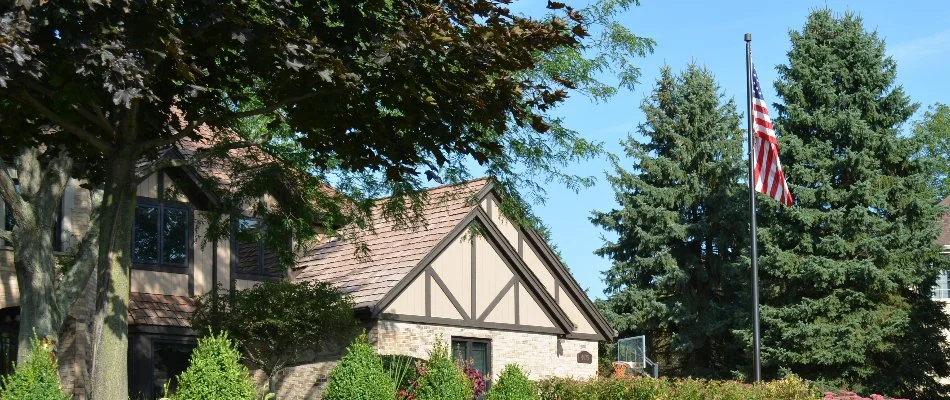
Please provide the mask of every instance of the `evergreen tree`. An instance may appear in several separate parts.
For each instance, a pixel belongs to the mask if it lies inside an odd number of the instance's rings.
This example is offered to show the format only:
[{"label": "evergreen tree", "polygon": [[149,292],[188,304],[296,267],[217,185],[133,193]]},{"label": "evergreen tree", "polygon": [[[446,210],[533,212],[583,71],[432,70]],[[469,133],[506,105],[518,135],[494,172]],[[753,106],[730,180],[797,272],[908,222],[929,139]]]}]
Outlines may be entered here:
[{"label": "evergreen tree", "polygon": [[933,242],[941,209],[937,206],[930,160],[920,155],[921,143],[900,134],[900,128],[917,109],[899,85],[895,86],[896,64],[885,52],[885,42],[874,33],[865,31],[860,18],[849,13],[839,17],[824,9],[812,12],[802,30],[792,32],[788,64],[779,66],[776,87],[782,104],[776,105],[781,157],[796,203],[789,208],[760,196],[759,210],[763,296],[762,304],[764,359],[767,374],[784,367],[808,379],[822,380],[856,390],[882,392],[887,395],[915,398],[946,398],[946,390],[937,381],[949,372],[943,333],[950,325],[941,308],[930,299],[936,275],[946,262]]},{"label": "evergreen tree", "polygon": [[609,178],[621,208],[605,212],[594,212],[593,222],[618,236],[617,240],[608,242],[596,252],[613,260],[613,266],[605,273],[608,314],[622,334],[646,333],[664,370],[674,374],[719,377],[727,376],[743,360],[742,345],[730,331],[747,322],[751,304],[747,300],[748,260],[742,256],[747,228],[745,191],[738,181],[744,172],[741,122],[733,100],[725,101],[710,72],[691,64],[678,76],[665,67],[651,95],[640,105],[647,119],[637,132],[648,140],[643,144],[629,136],[624,145],[627,155],[634,160],[633,168],[628,171],[615,162],[616,174]]}]

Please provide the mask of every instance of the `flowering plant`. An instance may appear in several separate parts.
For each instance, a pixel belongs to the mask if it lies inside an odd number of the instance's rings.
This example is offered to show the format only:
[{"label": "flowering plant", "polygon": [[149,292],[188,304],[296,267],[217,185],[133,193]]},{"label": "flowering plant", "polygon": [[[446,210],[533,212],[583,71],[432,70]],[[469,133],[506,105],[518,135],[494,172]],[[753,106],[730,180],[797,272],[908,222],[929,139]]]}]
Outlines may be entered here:
[{"label": "flowering plant", "polygon": [[487,383],[483,373],[474,367],[473,360],[469,360],[461,366],[465,374],[473,388],[473,400],[481,399],[485,392],[487,387]]}]

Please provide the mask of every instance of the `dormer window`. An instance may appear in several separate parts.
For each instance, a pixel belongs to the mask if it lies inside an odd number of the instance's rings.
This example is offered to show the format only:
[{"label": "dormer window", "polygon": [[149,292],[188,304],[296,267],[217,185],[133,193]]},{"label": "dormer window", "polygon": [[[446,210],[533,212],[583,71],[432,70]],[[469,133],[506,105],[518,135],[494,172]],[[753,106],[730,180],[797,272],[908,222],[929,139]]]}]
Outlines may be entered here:
[{"label": "dormer window", "polygon": [[266,248],[263,238],[264,230],[261,221],[255,218],[247,217],[242,217],[237,222],[235,233],[236,274],[252,279],[259,277],[283,277],[286,273],[286,269],[280,266],[278,254]]},{"label": "dormer window", "polygon": [[180,271],[188,268],[189,252],[189,245],[192,241],[192,213],[188,204],[177,201],[171,196],[163,195],[165,191],[163,187],[164,179],[159,178],[159,198],[139,197],[135,210],[132,240],[132,260],[135,268]]}]

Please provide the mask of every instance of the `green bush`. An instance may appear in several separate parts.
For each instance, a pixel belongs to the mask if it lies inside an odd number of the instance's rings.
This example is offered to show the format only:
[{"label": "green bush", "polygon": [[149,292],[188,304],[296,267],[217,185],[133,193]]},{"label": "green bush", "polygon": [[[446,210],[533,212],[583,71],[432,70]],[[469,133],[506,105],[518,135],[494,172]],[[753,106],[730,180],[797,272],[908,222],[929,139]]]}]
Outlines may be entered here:
[{"label": "green bush", "polygon": [[407,392],[411,391],[416,377],[416,369],[422,360],[408,355],[380,355],[383,367],[395,385],[397,390],[401,390]]},{"label": "green bush", "polygon": [[2,385],[0,385],[0,399],[5,400],[68,400],[72,398],[63,389],[57,372],[58,366],[52,350],[52,345],[39,341],[34,337],[31,341],[32,353],[24,362],[17,365],[15,371],[11,374],[2,378]]},{"label": "green bush", "polygon": [[171,400],[254,400],[257,396],[257,388],[249,375],[247,367],[241,364],[241,355],[234,344],[228,337],[226,331],[218,335],[213,335],[198,339],[198,346],[191,355],[188,368],[177,377],[178,386],[176,392],[171,396]]},{"label": "green bush", "polygon": [[626,378],[598,378],[587,380],[577,380],[562,378],[549,378],[537,382],[540,400],[648,400],[661,399],[694,400],[716,399],[725,400],[821,400],[821,393],[809,383],[793,375],[781,380],[752,385],[734,381],[715,381],[696,379],[679,379],[634,377]]},{"label": "green bush", "polygon": [[383,367],[382,361],[367,341],[365,333],[357,338],[348,348],[347,353],[329,375],[327,389],[323,396],[323,400],[392,400],[396,392],[396,386]]},{"label": "green bush", "polygon": [[538,400],[538,392],[537,388],[517,365],[511,364],[506,366],[499,375],[498,381],[489,391],[486,400]]},{"label": "green bush", "polygon": [[471,400],[473,395],[473,389],[468,379],[462,370],[450,357],[446,345],[440,340],[434,344],[425,372],[420,374],[417,383],[416,400]]}]

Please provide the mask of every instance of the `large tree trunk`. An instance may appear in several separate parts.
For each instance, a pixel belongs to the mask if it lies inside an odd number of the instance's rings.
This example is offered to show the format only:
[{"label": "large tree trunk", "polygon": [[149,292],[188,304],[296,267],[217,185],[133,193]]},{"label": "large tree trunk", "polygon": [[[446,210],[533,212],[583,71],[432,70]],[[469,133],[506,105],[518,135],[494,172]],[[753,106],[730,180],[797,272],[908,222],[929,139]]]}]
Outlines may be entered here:
[{"label": "large tree trunk", "polygon": [[135,162],[128,154],[114,158],[111,172],[105,186],[101,213],[99,265],[94,337],[92,379],[92,398],[98,400],[128,399],[128,308],[130,291],[131,237],[136,195],[135,172]]},{"label": "large tree trunk", "polygon": [[24,362],[31,353],[30,341],[34,334],[37,338],[53,341],[58,341],[58,332],[62,322],[62,317],[54,298],[54,276],[55,272],[50,233],[22,222],[18,229],[15,250],[17,280],[20,291],[20,323],[18,339],[18,351],[17,360],[18,364]]}]

